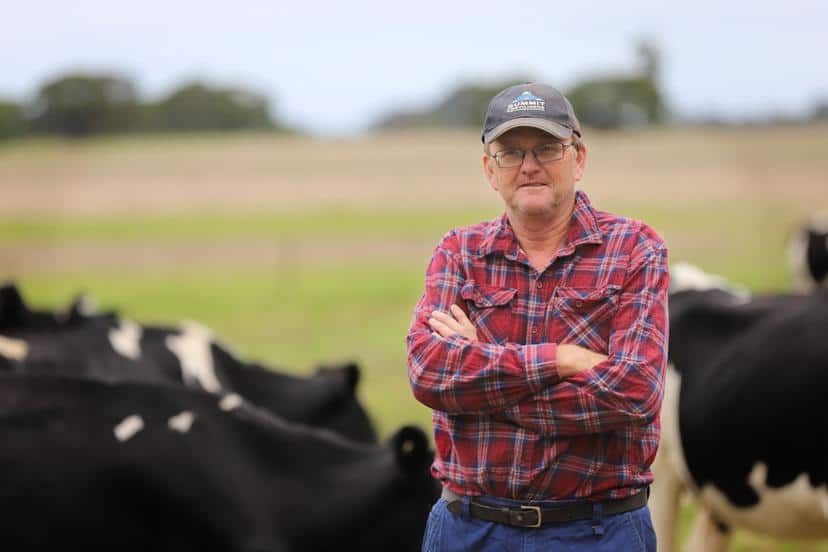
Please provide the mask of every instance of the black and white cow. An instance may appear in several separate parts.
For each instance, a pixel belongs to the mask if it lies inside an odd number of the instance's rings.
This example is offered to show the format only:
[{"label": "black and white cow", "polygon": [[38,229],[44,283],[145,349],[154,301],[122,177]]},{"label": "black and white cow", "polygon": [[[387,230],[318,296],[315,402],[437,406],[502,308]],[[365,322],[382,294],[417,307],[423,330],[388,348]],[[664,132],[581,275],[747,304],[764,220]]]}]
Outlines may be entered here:
[{"label": "black and white cow", "polygon": [[818,286],[828,287],[828,211],[814,215],[800,228],[791,235],[787,245],[788,267],[794,281],[795,288],[799,290],[805,290]]},{"label": "black and white cow", "polygon": [[327,431],[291,424],[245,402],[182,387],[126,383],[112,384],[89,379],[6,374],[0,376],[0,503],[2,510],[2,548],[7,550],[232,551],[418,551],[429,509],[439,495],[439,486],[428,473],[433,454],[421,429],[402,427],[383,445],[358,444]]},{"label": "black and white cow", "polygon": [[44,332],[56,331],[83,325],[93,324],[110,325],[118,322],[114,313],[98,313],[93,300],[87,294],[79,294],[65,311],[52,311],[32,309],[26,304],[17,286],[10,281],[0,286],[0,335],[15,337],[22,332],[30,333],[35,331]]},{"label": "black and white cow", "polygon": [[301,377],[281,373],[259,364],[242,361],[224,345],[218,342],[207,328],[195,323],[185,323],[177,327],[143,326],[112,314],[92,314],[74,304],[65,317],[55,313],[28,309],[14,286],[6,286],[0,296],[0,309],[5,312],[4,323],[0,325],[0,370],[31,374],[78,376],[113,382],[128,381],[178,385],[182,384],[214,393],[233,392],[256,404],[292,421],[329,428],[357,441],[376,442],[376,433],[371,420],[355,395],[360,373],[358,365],[350,362],[319,368],[311,376]]},{"label": "black and white cow", "polygon": [[671,274],[669,366],[662,412],[662,440],[654,466],[655,481],[650,501],[661,551],[673,550],[680,494],[690,490],[700,508],[686,548],[703,552],[727,549],[730,527],[739,528],[770,536],[800,539],[828,538],[828,426],[823,422],[828,416],[828,335],[828,291],[817,290],[810,294],[784,294],[753,296],[725,288],[721,279],[700,280],[698,271],[676,265]]}]

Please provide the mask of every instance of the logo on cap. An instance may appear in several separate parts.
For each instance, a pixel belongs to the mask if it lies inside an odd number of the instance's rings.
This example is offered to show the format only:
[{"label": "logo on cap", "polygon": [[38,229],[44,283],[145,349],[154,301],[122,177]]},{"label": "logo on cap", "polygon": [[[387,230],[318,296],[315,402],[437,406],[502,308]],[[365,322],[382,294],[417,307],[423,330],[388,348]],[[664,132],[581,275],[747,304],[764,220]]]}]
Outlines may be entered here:
[{"label": "logo on cap", "polygon": [[511,103],[507,105],[506,112],[511,113],[521,111],[545,111],[545,103],[543,99],[534,95],[530,91],[525,91],[516,97]]}]

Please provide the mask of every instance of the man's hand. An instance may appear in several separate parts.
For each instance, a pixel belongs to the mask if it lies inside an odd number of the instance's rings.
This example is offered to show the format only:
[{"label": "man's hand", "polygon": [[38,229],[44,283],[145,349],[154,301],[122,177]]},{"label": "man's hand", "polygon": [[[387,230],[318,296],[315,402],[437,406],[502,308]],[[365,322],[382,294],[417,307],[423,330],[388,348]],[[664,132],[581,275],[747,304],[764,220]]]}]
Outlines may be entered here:
[{"label": "man's hand", "polygon": [[476,330],[463,310],[458,305],[450,305],[450,314],[436,310],[432,312],[428,322],[433,331],[441,337],[446,337],[456,334],[464,337],[472,341],[477,341],[477,335]]},{"label": "man's hand", "polygon": [[559,344],[557,348],[557,362],[559,375],[564,378],[586,370],[592,369],[596,365],[608,359],[607,355],[601,354],[579,346],[571,344]]}]

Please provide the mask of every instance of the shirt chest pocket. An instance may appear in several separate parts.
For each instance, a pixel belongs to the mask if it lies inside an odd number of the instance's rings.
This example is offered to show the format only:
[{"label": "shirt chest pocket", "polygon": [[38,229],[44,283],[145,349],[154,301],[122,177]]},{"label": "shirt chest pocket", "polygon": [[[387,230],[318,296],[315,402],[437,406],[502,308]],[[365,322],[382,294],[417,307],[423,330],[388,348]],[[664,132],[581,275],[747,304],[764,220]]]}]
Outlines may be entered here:
[{"label": "shirt chest pocket", "polygon": [[612,324],[612,319],[617,310],[620,286],[608,286],[600,288],[580,288],[556,287],[552,299],[551,339],[560,343],[570,343],[582,346],[596,352],[607,354],[609,336]]},{"label": "shirt chest pocket", "polygon": [[467,281],[460,290],[460,295],[466,304],[465,310],[471,322],[475,327],[479,339],[485,342],[502,344],[513,339],[513,335],[516,324],[513,308],[517,288],[506,288],[484,284],[480,284],[473,281]]}]

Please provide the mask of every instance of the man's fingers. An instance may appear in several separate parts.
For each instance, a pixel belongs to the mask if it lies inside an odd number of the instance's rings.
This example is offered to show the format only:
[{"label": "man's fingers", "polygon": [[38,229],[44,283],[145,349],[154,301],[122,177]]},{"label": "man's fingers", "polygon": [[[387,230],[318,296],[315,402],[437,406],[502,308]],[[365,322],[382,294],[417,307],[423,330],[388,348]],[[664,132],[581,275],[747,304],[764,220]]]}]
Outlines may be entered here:
[{"label": "man's fingers", "polygon": [[450,306],[450,310],[455,319],[462,324],[470,324],[470,321],[467,316],[465,312],[458,305],[454,304]]},{"label": "man's fingers", "polygon": [[461,329],[461,324],[458,322],[450,315],[441,311],[432,311],[432,318],[436,319],[452,329],[456,332]]},{"label": "man's fingers", "polygon": [[447,337],[455,333],[455,330],[451,328],[444,323],[437,319],[433,317],[428,320],[428,322],[432,329],[439,333],[443,337]]},{"label": "man's fingers", "polygon": [[451,305],[450,310],[451,314],[436,310],[432,312],[428,322],[432,329],[437,331],[441,336],[446,337],[450,335],[459,335],[473,341],[477,341],[477,334],[475,328],[466,315],[458,305]]}]

